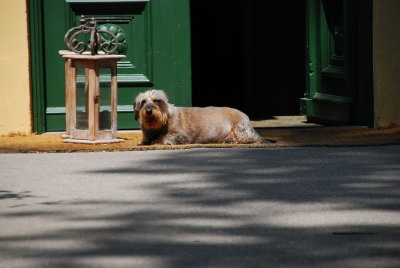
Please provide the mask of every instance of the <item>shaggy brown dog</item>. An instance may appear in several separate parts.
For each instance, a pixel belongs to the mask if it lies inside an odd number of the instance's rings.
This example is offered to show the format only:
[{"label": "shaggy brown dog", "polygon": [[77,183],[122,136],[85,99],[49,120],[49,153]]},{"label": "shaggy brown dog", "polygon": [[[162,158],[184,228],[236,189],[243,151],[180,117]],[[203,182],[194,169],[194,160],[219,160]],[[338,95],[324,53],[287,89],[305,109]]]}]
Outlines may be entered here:
[{"label": "shaggy brown dog", "polygon": [[224,107],[187,108],[183,107],[177,107],[168,103],[168,99],[165,93],[161,90],[150,90],[139,94],[136,98],[134,106],[136,120],[140,119],[141,128],[143,132],[143,139],[137,145],[162,144],[171,144],[212,143],[242,143],[246,144],[263,142],[264,140],[255,132],[247,115],[235,109]]}]

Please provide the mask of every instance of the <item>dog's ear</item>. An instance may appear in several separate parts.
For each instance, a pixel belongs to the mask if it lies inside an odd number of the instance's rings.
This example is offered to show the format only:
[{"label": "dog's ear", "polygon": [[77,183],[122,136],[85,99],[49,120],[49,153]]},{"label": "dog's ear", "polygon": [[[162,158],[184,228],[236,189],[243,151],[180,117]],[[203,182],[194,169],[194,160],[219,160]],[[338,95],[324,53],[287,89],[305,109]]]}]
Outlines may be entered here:
[{"label": "dog's ear", "polygon": [[138,121],[139,116],[139,112],[135,110],[135,120]]},{"label": "dog's ear", "polygon": [[167,114],[169,118],[171,118],[175,116],[176,111],[175,107],[176,108],[173,104],[167,104]]},{"label": "dog's ear", "polygon": [[139,103],[135,103],[133,104],[133,108],[135,115],[135,120],[137,121],[139,117]]}]

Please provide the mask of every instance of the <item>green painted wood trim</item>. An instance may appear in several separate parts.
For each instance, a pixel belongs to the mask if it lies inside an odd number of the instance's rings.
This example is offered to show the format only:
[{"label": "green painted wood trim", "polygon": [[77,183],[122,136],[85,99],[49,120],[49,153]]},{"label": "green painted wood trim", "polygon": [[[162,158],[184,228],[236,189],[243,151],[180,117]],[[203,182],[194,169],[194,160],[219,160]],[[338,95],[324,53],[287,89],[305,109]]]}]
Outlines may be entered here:
[{"label": "green painted wood trim", "polygon": [[313,106],[312,99],[304,97],[305,98],[300,98],[299,102],[300,108],[300,114],[308,116],[310,116],[314,113],[313,108]]},{"label": "green painted wood trim", "polygon": [[[131,112],[124,112],[120,113],[119,111],[118,116],[118,130],[129,129],[139,129],[140,127],[139,122],[134,120],[134,114]],[[65,131],[65,114],[49,114],[45,116],[48,123],[47,132],[61,131]]]},{"label": "green painted wood trim", "polygon": [[316,122],[326,124],[332,124],[336,125],[339,123],[345,125],[352,123],[350,115],[351,113],[351,103],[347,102],[350,100],[345,100],[337,99],[336,96],[332,96],[332,98],[328,96],[319,96],[316,98],[311,99],[307,98],[300,98],[300,106],[302,110],[307,112],[307,119],[312,122]]},{"label": "green painted wood trim", "polygon": [[44,94],[45,94],[44,85],[43,51],[42,28],[43,23],[42,19],[43,17],[42,12],[43,0],[29,0],[29,9],[28,13],[29,19],[29,29],[30,33],[29,37],[30,57],[30,62],[31,84],[32,90],[33,124],[33,129],[35,133],[39,134],[46,131],[45,111]]},{"label": "green painted wood trim", "polygon": [[[327,110],[334,110],[330,106],[346,107],[346,111],[349,111],[349,106],[355,101],[351,98],[341,96],[326,94],[317,92],[312,98],[300,98],[300,109],[302,114],[312,117],[319,118],[317,117],[325,114],[320,111],[320,106],[318,110],[320,114],[316,114],[317,110],[314,105],[327,104]],[[343,122],[348,122],[350,119],[349,115],[346,116],[342,115],[342,112],[339,112],[338,114],[342,120],[346,120]],[[329,120],[333,120],[333,115],[331,115]],[[340,110],[340,108],[335,108],[336,110]]]},{"label": "green painted wood trim", "polygon": [[306,89],[305,98],[311,98],[316,92],[320,82],[318,72],[320,63],[319,61],[320,55],[319,57],[320,52],[317,45],[317,41],[319,37],[319,25],[315,21],[317,16],[319,16],[319,0],[310,0],[305,3],[307,3],[306,14],[306,47],[305,45],[306,53]]},{"label": "green painted wood trim", "polygon": [[[64,107],[47,107],[46,110],[46,114],[49,115],[61,114],[62,115],[66,113],[66,108]],[[134,112],[133,107],[133,105],[118,105],[117,107],[117,111],[118,113],[125,112]],[[102,109],[100,106],[100,111],[102,111]]]},{"label": "green painted wood trim", "polygon": [[348,105],[352,103],[354,99],[342,96],[333,95],[321,93],[316,93],[312,98],[312,100],[316,101],[329,103],[336,104],[344,104]]},{"label": "green painted wood trim", "polygon": [[[118,74],[117,77],[118,81],[118,85],[123,85],[127,84],[128,85],[133,84],[131,85],[142,84],[151,84],[151,81],[146,75],[142,74]],[[108,75],[100,75],[100,83],[108,83],[111,81],[111,77]],[[84,77],[77,76],[77,82],[81,84],[84,80]]]},{"label": "green painted wood trim", "polygon": [[64,0],[68,3],[133,3],[144,2],[148,2],[151,0]]},{"label": "green painted wood trim", "polygon": [[[162,89],[169,89],[168,95],[171,102],[178,106],[192,106],[191,55],[190,30],[190,5],[189,0],[163,0],[161,1],[151,1],[150,5],[152,17],[153,33],[152,37],[153,41],[154,61],[153,67],[154,69],[154,87]],[[167,70],[169,75],[163,77]],[[162,83],[162,87],[157,86]]]}]

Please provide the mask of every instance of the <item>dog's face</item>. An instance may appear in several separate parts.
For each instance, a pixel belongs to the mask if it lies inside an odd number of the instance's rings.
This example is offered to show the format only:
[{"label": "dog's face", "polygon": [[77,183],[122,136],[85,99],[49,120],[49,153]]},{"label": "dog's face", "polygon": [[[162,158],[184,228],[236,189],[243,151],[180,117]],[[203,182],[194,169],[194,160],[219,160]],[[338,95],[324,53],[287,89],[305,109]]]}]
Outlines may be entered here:
[{"label": "dog's face", "polygon": [[165,93],[161,90],[148,90],[148,91],[141,93],[136,97],[134,106],[135,114],[135,119],[140,121],[142,128],[151,129],[159,129],[166,125],[168,120],[168,99]]}]

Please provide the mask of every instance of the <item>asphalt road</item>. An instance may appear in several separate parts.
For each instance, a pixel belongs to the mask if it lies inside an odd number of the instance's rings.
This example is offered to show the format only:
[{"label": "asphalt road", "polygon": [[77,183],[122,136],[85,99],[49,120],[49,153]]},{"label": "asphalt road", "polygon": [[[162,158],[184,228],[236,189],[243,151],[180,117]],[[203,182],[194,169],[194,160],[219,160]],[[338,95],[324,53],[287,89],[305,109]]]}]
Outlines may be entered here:
[{"label": "asphalt road", "polygon": [[164,151],[46,154],[0,154],[0,267],[127,267],[174,268],[203,267],[222,268],[315,267],[400,267],[400,146],[327,148],[206,149]]}]

